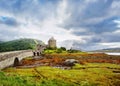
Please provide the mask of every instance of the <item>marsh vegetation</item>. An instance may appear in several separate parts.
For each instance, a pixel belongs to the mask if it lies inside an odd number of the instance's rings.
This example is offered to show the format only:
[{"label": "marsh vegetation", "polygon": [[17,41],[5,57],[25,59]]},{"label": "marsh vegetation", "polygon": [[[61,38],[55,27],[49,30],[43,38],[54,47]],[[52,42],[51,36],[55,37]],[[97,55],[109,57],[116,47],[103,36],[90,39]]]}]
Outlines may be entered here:
[{"label": "marsh vegetation", "polygon": [[[66,53],[57,54],[53,53],[55,54],[48,54],[44,55],[44,58],[36,59],[32,57],[28,57],[28,58],[22,60],[20,65],[16,67],[12,67],[4,69],[3,72],[0,72],[0,86],[120,86],[120,61],[119,56],[115,56],[115,57],[111,59],[110,56],[105,55],[107,54],[94,54],[94,55],[82,53],[80,54],[81,53],[64,54]],[[77,63],[74,63],[74,65],[65,65],[64,62],[68,59],[74,59],[78,61]]]}]

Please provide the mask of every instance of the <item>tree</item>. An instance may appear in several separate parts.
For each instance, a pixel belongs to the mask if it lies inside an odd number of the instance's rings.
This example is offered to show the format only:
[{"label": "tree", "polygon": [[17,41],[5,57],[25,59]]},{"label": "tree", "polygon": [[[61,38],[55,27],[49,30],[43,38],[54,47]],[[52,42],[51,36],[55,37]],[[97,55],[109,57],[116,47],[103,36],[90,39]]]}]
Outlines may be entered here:
[{"label": "tree", "polygon": [[76,50],[70,49],[71,50],[67,50],[67,52],[72,53],[77,53],[82,52],[80,50]]},{"label": "tree", "polygon": [[59,48],[62,49],[64,51],[66,51],[66,48],[64,47]]}]

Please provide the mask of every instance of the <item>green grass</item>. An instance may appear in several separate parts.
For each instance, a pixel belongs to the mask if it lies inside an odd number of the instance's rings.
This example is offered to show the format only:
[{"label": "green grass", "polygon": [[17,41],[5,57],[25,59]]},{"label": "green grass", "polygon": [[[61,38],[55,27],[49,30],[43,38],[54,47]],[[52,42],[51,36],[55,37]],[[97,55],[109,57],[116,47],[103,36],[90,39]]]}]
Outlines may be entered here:
[{"label": "green grass", "polygon": [[55,48],[57,49],[45,49],[43,53],[46,54],[66,54],[70,53],[79,54],[86,54],[86,52],[84,52],[77,50],[64,50],[60,48]]},{"label": "green grass", "polygon": [[120,68],[120,65],[116,64],[106,63],[86,63],[85,65],[77,64],[73,67],[75,68],[79,68],[84,67],[84,68],[91,67],[96,67],[100,68],[98,67],[103,68]]},{"label": "green grass", "polygon": [[67,83],[61,80],[53,79],[48,80],[46,79],[41,78],[43,79],[39,78],[41,77],[35,76],[37,77],[26,75],[28,76],[23,76],[22,74],[22,76],[18,74],[10,75],[6,74],[2,72],[0,72],[0,86],[71,86],[73,85],[68,82],[69,83]]},{"label": "green grass", "polygon": [[[120,84],[120,74],[114,73],[113,74],[113,70],[117,70],[117,72],[120,68],[120,66],[116,64],[102,63],[90,63],[83,65],[77,64],[72,68],[74,69],[68,70],[64,70],[47,66],[38,67],[34,68],[8,68],[3,71],[6,73],[0,72],[0,86],[119,86]],[[17,84],[20,83],[19,85]],[[6,83],[7,82],[9,83]]]}]

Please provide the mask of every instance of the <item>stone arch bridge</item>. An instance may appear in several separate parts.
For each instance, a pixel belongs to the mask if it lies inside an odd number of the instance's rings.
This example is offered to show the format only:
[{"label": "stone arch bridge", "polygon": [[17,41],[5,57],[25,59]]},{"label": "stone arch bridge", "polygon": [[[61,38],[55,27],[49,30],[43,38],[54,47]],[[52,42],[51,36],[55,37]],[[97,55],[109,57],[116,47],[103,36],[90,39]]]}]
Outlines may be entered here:
[{"label": "stone arch bridge", "polygon": [[24,58],[31,56],[33,56],[33,54],[32,50],[24,50],[20,51],[14,51],[8,52],[0,53],[0,70],[13,65],[18,65],[19,61],[20,61]]}]

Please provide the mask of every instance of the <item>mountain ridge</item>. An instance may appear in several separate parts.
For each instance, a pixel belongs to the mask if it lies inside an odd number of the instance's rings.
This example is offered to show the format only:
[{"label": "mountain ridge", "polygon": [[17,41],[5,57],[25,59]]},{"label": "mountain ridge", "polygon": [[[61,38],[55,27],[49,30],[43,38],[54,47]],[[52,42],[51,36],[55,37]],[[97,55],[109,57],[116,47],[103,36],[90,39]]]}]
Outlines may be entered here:
[{"label": "mountain ridge", "polygon": [[120,47],[115,47],[117,48],[108,48],[99,50],[95,50],[91,52],[120,52]]},{"label": "mountain ridge", "polygon": [[[38,43],[43,45],[44,44],[41,40],[33,39],[28,38],[30,39],[26,38],[23,38],[25,39],[18,39],[4,42],[0,42],[0,52],[12,51],[21,50],[35,49],[36,43],[37,40]],[[36,40],[36,41],[35,41],[35,40]]]}]

